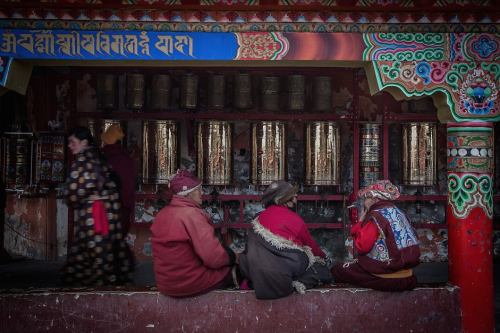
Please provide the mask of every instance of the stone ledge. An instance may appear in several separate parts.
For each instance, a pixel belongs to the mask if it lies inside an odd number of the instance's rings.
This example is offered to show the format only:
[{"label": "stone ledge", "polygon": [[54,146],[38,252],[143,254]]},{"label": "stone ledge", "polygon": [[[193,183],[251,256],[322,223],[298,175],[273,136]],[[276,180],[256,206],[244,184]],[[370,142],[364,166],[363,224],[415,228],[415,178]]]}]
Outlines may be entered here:
[{"label": "stone ledge", "polygon": [[44,288],[12,289],[0,290],[0,316],[3,332],[36,332],[40,331],[59,332],[257,332],[348,332],[352,331],[371,332],[460,332],[462,328],[459,289],[449,284],[422,284],[413,291],[400,293],[381,292],[339,284],[310,289],[303,295],[296,294],[277,300],[257,300],[253,291],[227,290],[218,290],[199,297],[179,300],[160,294],[154,287]]}]

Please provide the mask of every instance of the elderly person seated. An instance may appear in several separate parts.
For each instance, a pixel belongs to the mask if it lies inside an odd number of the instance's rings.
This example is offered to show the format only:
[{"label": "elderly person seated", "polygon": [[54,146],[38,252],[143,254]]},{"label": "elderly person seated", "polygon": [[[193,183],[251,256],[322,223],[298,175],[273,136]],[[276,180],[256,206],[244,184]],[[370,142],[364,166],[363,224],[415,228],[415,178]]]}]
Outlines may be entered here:
[{"label": "elderly person seated", "polygon": [[331,271],[336,282],[347,283],[362,287],[383,291],[398,291],[413,290],[417,284],[417,279],[411,270],[419,264],[420,252],[417,235],[408,218],[400,209],[395,206],[394,202],[400,195],[398,190],[389,180],[381,180],[373,183],[358,193],[359,197],[364,198],[364,206],[360,216],[360,220],[350,229],[354,245],[354,261],[346,263],[341,263],[332,267]]},{"label": "elderly person seated", "polygon": [[236,272],[232,272],[231,268],[235,263],[235,254],[231,249],[220,244],[219,239],[215,237],[214,229],[211,225],[211,216],[201,209],[203,191],[201,187],[201,180],[191,174],[187,170],[179,169],[169,182],[169,186],[174,194],[171,203],[158,213],[151,228],[152,236],[152,246],[154,261],[154,269],[158,290],[162,293],[175,298],[184,298],[202,295],[219,288],[234,286],[236,278]]},{"label": "elderly person seated", "polygon": [[290,295],[296,290],[302,293],[308,288],[328,282],[333,282],[331,275],[325,262],[326,255],[317,245],[311,236],[303,219],[296,213],[297,203],[296,195],[299,186],[294,186],[283,180],[271,183],[262,196],[262,203],[268,208],[252,221],[253,229],[249,230],[246,248],[239,258],[240,273],[250,281],[244,281],[255,290],[257,299],[276,299]]}]

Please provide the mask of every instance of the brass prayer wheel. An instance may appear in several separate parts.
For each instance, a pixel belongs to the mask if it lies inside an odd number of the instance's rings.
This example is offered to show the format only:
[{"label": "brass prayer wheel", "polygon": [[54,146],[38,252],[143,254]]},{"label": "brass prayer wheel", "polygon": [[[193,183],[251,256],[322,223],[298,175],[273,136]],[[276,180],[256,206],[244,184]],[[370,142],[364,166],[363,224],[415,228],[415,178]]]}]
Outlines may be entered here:
[{"label": "brass prayer wheel", "polygon": [[133,74],[127,73],[126,92],[127,90],[126,99],[126,107],[129,109],[142,109],[145,105],[146,95],[145,76],[141,74]]},{"label": "brass prayer wheel", "polygon": [[172,77],[168,75],[158,74],[152,76],[151,97],[151,109],[160,110],[167,110],[171,108],[171,97],[172,81]]},{"label": "brass prayer wheel", "polygon": [[402,142],[402,185],[419,186],[432,186],[436,184],[437,180],[436,138],[436,125],[432,123],[404,123],[402,126],[401,136]]},{"label": "brass prayer wheel", "polygon": [[312,106],[313,110],[332,110],[332,83],[333,79],[331,77],[321,76],[313,78],[312,85]]},{"label": "brass prayer wheel", "polygon": [[286,127],[286,123],[280,122],[260,122],[251,124],[251,147],[252,151],[251,172],[250,183],[257,185],[268,185],[272,182],[282,179],[286,179],[286,159],[287,155],[286,148],[286,138],[287,132]]},{"label": "brass prayer wheel", "polygon": [[279,78],[277,77],[268,76],[260,78],[260,106],[261,110],[268,111],[279,111]]},{"label": "brass prayer wheel", "polygon": [[187,109],[196,109],[197,105],[198,97],[198,89],[199,77],[195,75],[190,73],[190,74],[181,75],[180,80],[180,108]]},{"label": "brass prayer wheel", "polygon": [[229,122],[219,121],[205,121],[198,123],[197,127],[198,131],[197,148],[197,166],[198,176],[205,185],[225,185],[232,184],[233,180],[233,155],[232,148],[233,124]]},{"label": "brass prayer wheel", "polygon": [[381,148],[380,150],[381,142],[381,124],[360,124],[360,134],[361,138],[360,143],[359,186],[361,190],[373,182],[380,179],[380,168],[381,160],[380,156]]},{"label": "brass prayer wheel", "polygon": [[303,110],[305,107],[305,95],[306,83],[305,76],[301,75],[292,75],[287,77],[287,97],[286,101],[287,109],[292,111],[299,110]]},{"label": "brass prayer wheel", "polygon": [[233,85],[234,89],[233,95],[233,100],[234,108],[241,109],[251,109],[253,105],[252,102],[252,75],[244,73],[234,75],[234,81]]},{"label": "brass prayer wheel", "polygon": [[31,165],[32,139],[22,138],[8,138],[7,143],[5,161],[6,162],[5,179],[6,183],[17,184],[26,184],[31,183]]},{"label": "brass prayer wheel", "polygon": [[217,110],[224,109],[226,102],[226,78],[221,75],[216,74],[208,76],[207,99],[207,109],[215,109]]},{"label": "brass prayer wheel", "polygon": [[150,184],[168,184],[168,177],[176,172],[179,164],[178,125],[176,122],[167,120],[158,120],[156,121],[143,121],[143,141],[142,152],[143,162],[142,177],[143,183]]},{"label": "brass prayer wheel", "polygon": [[97,93],[97,109],[119,109],[119,80],[117,75],[107,74],[98,74],[97,77],[97,87],[96,91]]},{"label": "brass prayer wheel", "polygon": [[305,124],[305,151],[304,155],[305,161],[305,185],[340,185],[340,144],[339,125],[335,122],[324,122],[318,121]]},{"label": "brass prayer wheel", "polygon": [[[122,120],[112,119],[91,119],[87,121],[87,125],[93,137],[95,142],[98,147],[102,146],[101,135],[112,125],[119,125],[124,133],[127,133],[127,122]],[[126,146],[126,135],[122,141],[122,146]]]}]

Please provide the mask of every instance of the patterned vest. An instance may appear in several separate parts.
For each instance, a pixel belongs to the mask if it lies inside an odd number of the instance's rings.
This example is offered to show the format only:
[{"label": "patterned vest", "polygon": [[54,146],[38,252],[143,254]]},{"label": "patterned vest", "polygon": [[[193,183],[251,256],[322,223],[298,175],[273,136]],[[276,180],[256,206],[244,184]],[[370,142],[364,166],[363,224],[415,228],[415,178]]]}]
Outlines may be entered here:
[{"label": "patterned vest", "polygon": [[366,256],[372,259],[383,262],[389,262],[392,260],[390,259],[386,240],[388,236],[384,234],[383,229],[381,224],[388,222],[393,234],[398,250],[418,244],[418,240],[414,230],[405,215],[396,206],[376,210],[388,221],[377,221],[374,217],[373,219],[379,230],[379,237],[370,251]]}]

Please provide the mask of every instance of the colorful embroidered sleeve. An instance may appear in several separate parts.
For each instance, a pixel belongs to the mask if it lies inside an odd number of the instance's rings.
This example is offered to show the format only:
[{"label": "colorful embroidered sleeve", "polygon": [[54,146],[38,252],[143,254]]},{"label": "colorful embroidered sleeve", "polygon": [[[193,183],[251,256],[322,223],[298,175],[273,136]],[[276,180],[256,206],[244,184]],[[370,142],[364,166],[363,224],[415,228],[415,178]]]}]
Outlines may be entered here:
[{"label": "colorful embroidered sleeve", "polygon": [[379,234],[379,230],[377,226],[373,220],[371,220],[364,226],[362,226],[362,221],[359,221],[351,230],[351,236],[352,234],[354,244],[358,250],[362,253],[368,253],[373,247],[377,239]]}]

